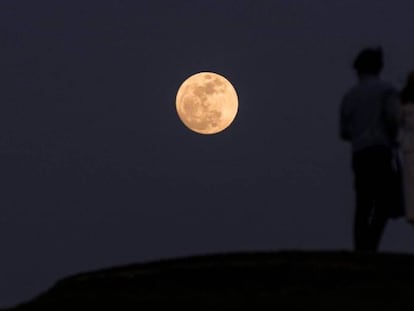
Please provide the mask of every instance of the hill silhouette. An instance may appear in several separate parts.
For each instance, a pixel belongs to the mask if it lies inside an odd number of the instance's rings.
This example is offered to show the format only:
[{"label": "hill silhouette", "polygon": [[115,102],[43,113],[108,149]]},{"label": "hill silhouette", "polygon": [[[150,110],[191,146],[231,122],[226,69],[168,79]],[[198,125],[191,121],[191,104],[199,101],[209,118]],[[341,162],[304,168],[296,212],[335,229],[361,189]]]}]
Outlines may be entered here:
[{"label": "hill silhouette", "polygon": [[124,310],[186,309],[199,310],[259,310],[272,308],[279,310],[414,310],[414,256],[401,254],[381,254],[338,252],[292,252],[269,253],[238,253],[198,256],[117,267],[84,273],[69,277],[57,282],[51,289],[33,300],[8,310],[97,310],[101,309]]}]

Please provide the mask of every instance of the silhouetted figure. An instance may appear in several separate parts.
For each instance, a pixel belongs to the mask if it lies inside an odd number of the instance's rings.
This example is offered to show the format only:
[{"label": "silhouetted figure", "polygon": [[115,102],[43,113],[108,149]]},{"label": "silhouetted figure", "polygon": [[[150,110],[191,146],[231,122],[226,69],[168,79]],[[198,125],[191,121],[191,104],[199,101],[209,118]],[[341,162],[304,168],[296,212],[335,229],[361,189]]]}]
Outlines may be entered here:
[{"label": "silhouetted figure", "polygon": [[402,133],[401,146],[403,165],[403,176],[404,192],[406,216],[409,222],[414,223],[414,71],[408,76],[406,84],[401,93],[402,113],[403,117],[402,120]]},{"label": "silhouetted figure", "polygon": [[381,48],[370,48],[360,51],[355,60],[353,66],[358,76],[358,83],[349,90],[343,98],[340,113],[340,134],[341,138],[351,143],[352,149],[352,166],[354,174],[354,184],[356,195],[356,206],[354,222],[354,248],[358,251],[377,251],[384,230],[391,213],[393,206],[390,180],[393,178],[393,152],[396,146],[400,114],[398,93],[392,85],[382,81],[379,77],[383,67],[383,54]]}]

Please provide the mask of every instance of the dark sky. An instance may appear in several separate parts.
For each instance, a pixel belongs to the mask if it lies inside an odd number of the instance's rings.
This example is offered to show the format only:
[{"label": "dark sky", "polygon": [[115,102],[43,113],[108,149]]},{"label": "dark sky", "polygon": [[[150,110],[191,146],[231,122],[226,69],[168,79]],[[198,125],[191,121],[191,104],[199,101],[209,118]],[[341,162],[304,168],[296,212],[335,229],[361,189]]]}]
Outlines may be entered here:
[{"label": "dark sky", "polygon": [[[349,65],[360,47],[381,44],[386,52],[385,78],[400,87],[408,71],[414,67],[414,1],[344,0],[281,1],[231,0],[193,1],[79,0],[64,1],[0,0],[0,306],[10,305],[30,298],[50,286],[59,278],[76,272],[115,265],[161,258],[225,251],[300,249],[351,249],[353,195],[349,148],[337,136],[338,105],[342,95],[355,79]],[[240,103],[238,117],[229,129],[217,135],[205,136],[188,131],[180,122],[175,111],[175,94],[184,79],[199,71],[216,71],[230,80],[238,92]],[[413,252],[414,231],[402,220],[392,222],[385,233],[382,251]]]}]

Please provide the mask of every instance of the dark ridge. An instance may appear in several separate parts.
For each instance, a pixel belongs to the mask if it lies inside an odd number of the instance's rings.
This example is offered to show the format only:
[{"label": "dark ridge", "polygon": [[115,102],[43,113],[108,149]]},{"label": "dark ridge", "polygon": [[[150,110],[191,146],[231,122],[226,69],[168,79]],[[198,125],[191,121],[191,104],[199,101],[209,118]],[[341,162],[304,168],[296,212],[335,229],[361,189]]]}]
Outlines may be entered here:
[{"label": "dark ridge", "polygon": [[414,256],[410,255],[385,253],[380,254],[341,252],[292,252],[270,253],[236,253],[198,256],[116,267],[76,275],[59,281],[50,290],[31,301],[9,310],[97,310],[101,309],[126,310],[170,309],[215,310],[251,309],[256,310],[272,308],[279,310],[414,310]]}]

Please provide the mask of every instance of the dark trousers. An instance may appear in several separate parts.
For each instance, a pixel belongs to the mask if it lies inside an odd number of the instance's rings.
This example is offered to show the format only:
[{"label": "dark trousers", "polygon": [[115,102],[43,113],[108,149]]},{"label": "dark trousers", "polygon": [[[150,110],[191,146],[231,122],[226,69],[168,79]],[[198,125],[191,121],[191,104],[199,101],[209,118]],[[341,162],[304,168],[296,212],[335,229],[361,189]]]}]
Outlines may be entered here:
[{"label": "dark trousers", "polygon": [[354,173],[354,177],[356,197],[356,206],[354,222],[354,248],[358,251],[377,251],[380,243],[383,232],[390,214],[390,209],[393,203],[391,200],[391,191],[390,182],[393,173],[392,162],[392,153],[388,148],[380,146],[374,146],[354,153],[352,159],[352,164]]}]

